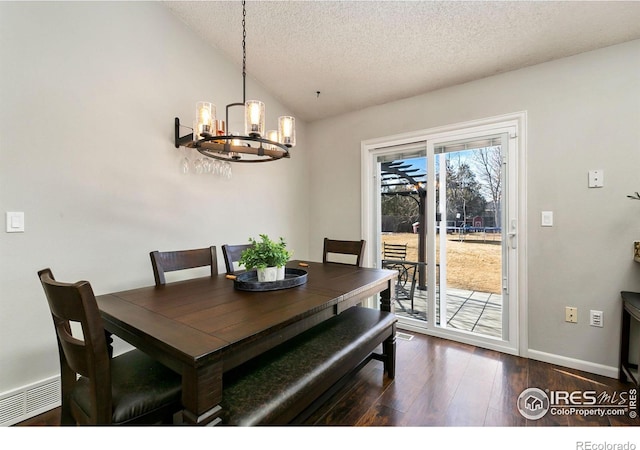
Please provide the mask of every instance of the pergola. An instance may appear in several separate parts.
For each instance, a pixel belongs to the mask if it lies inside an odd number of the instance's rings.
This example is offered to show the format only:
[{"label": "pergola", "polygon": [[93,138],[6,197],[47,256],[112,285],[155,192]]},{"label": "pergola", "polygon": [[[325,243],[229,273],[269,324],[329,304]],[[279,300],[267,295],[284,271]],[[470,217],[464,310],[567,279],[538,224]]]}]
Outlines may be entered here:
[{"label": "pergola", "polygon": [[[418,262],[423,263],[418,265],[418,288],[425,290],[427,285],[426,274],[426,254],[425,250],[426,234],[426,174],[420,169],[404,161],[391,161],[381,163],[381,195],[386,196],[404,196],[412,198],[418,205]],[[402,186],[406,189],[396,189],[392,191],[384,188],[390,188],[396,186]]]}]

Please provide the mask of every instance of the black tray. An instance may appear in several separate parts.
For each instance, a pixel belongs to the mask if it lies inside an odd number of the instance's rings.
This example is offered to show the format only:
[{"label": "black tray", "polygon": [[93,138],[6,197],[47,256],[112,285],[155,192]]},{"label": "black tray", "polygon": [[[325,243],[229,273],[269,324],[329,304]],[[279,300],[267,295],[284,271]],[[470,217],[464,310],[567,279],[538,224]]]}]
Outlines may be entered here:
[{"label": "black tray", "polygon": [[283,280],[268,282],[259,282],[257,278],[257,271],[250,271],[239,274],[234,281],[234,287],[239,290],[248,291],[271,291],[292,288],[303,284],[307,282],[307,271],[305,270],[292,268],[285,268],[285,279]]}]

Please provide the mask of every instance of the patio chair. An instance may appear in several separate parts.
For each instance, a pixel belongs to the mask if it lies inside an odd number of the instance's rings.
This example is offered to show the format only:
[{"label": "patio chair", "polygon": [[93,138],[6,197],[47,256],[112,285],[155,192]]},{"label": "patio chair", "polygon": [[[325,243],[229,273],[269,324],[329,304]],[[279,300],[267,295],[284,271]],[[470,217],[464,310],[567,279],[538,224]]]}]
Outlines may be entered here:
[{"label": "patio chair", "polygon": [[406,261],[407,248],[408,244],[394,244],[383,242],[383,252],[382,267],[384,268],[398,271],[398,274],[395,291],[395,298],[402,310],[407,310],[402,303],[403,300],[411,302],[411,310],[413,310],[413,299],[415,290],[416,275],[418,262]]}]

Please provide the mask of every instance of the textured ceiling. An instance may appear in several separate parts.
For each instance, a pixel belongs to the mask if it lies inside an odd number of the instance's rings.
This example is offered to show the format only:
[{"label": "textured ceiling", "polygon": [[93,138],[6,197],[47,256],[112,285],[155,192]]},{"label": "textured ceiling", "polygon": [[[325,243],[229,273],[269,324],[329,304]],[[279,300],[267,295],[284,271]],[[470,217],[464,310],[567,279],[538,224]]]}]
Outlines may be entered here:
[{"label": "textured ceiling", "polygon": [[[249,1],[246,6],[247,50],[247,74],[261,83],[302,120],[311,121],[400,99],[544,62],[640,38],[640,1],[563,1],[276,1]],[[240,1],[179,1],[163,3],[191,29],[238,64],[240,78],[242,55],[242,7]]]}]

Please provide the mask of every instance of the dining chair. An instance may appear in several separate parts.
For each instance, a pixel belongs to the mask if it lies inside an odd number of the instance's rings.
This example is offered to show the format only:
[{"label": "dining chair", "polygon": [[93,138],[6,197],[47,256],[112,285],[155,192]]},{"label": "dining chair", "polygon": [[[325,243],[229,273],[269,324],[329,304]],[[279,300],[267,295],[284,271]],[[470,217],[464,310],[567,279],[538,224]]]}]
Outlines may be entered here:
[{"label": "dining chair", "polygon": [[198,249],[160,252],[161,251],[154,251],[150,252],[150,256],[153,269],[156,287],[157,286],[166,284],[165,272],[170,272],[201,267],[210,266],[211,276],[213,277],[218,275],[216,246]]},{"label": "dining chair", "polygon": [[[355,265],[362,268],[362,261],[364,257],[364,253],[366,241],[364,240],[357,241],[337,240],[326,238],[324,238],[323,255],[323,263],[332,262]],[[355,263],[351,263],[347,262],[341,258],[337,258],[329,255],[350,255],[355,256]]]},{"label": "dining chair", "polygon": [[111,425],[172,423],[174,414],[181,410],[181,376],[151,358],[140,350],[135,349],[114,358],[110,357],[111,349],[107,342],[107,337],[92,288],[89,282],[64,283],[56,281],[50,269],[39,270],[38,275],[48,302],[54,325],[58,346],[61,372],[62,402],[61,425]]},{"label": "dining chair", "polygon": [[226,269],[226,273],[229,274],[239,273],[245,270],[242,268],[238,268],[236,265],[240,259],[242,252],[248,248],[252,246],[252,244],[248,244],[230,245],[226,244],[222,246],[222,252],[224,257]]}]

